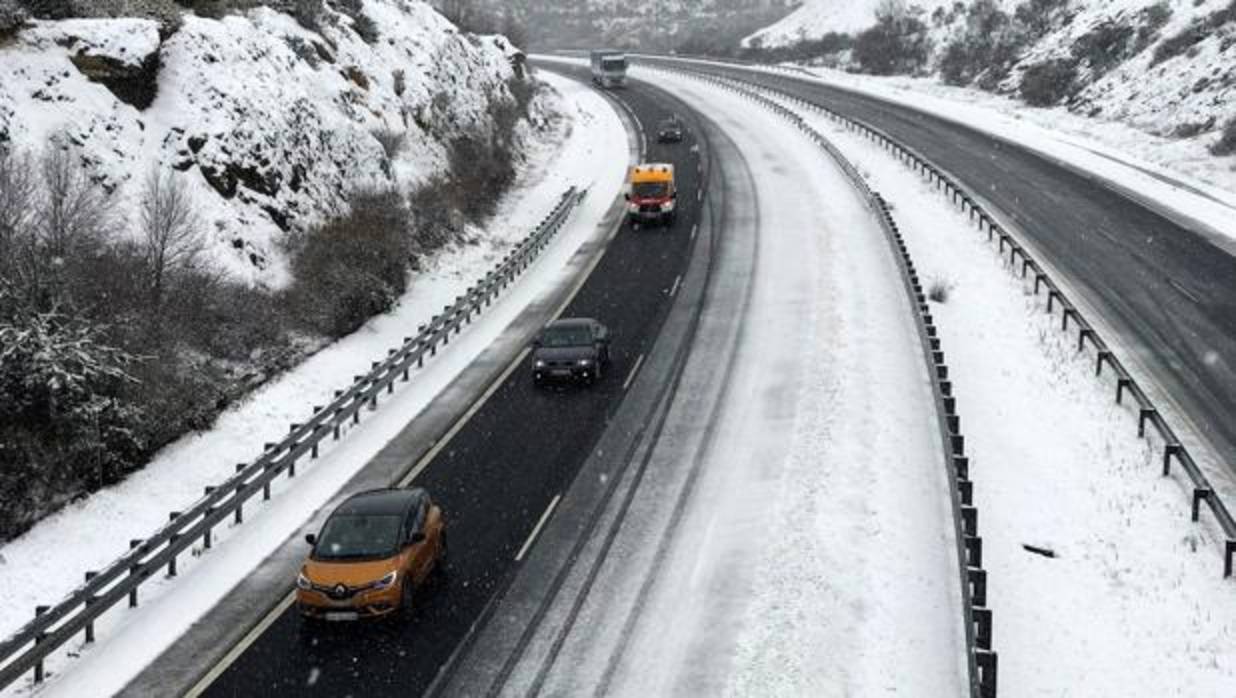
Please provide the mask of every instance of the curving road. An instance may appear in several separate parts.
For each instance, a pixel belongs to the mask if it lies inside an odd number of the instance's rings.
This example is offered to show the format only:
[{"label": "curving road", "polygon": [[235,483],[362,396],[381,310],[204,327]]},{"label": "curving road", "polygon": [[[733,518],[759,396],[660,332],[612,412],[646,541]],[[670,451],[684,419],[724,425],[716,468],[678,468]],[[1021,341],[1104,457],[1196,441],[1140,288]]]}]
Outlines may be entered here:
[{"label": "curving road", "polygon": [[1094,179],[1037,154],[967,126],[886,101],[806,79],[727,65],[644,58],[648,63],[667,62],[678,67],[754,81],[825,104],[837,112],[880,129],[935,162],[1000,210],[1109,324],[1133,359],[1158,382],[1215,452],[1230,474],[1236,475],[1236,309],[1236,258],[1211,242],[1207,236],[1167,218]]},{"label": "curving road", "polygon": [[[565,492],[625,398],[627,378],[652,348],[674,299],[674,292],[694,249],[693,229],[701,212],[701,151],[694,127],[683,144],[663,145],[648,141],[646,159],[676,163],[681,210],[675,230],[629,230],[625,224],[562,315],[601,317],[614,330],[614,363],[602,383],[590,389],[537,390],[523,366],[508,375],[414,482],[431,490],[448,516],[452,546],[446,574],[424,592],[411,624],[385,623],[305,628],[293,607],[279,615],[203,693],[217,697],[267,695],[340,696],[418,695],[424,692],[519,565],[515,557],[555,497]],[[615,94],[647,132],[672,111],[685,112],[667,94],[635,87]]]}]

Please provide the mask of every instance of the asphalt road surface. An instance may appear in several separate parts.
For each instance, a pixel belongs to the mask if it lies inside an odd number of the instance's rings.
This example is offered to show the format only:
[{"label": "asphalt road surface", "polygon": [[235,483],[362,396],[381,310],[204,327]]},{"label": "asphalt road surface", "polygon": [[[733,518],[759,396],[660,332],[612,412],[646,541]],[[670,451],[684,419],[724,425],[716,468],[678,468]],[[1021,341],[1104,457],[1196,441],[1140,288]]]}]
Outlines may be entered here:
[{"label": "asphalt road surface", "polygon": [[[205,696],[405,696],[422,694],[518,563],[513,560],[553,498],[565,492],[623,397],[625,378],[654,342],[669,307],[677,277],[685,270],[692,247],[690,232],[699,215],[698,143],[692,131],[681,144],[661,145],[649,138],[647,160],[676,163],[680,208],[676,227],[633,230],[626,223],[563,316],[594,316],[609,325],[614,337],[612,366],[599,384],[588,388],[536,389],[529,370],[516,370],[418,477],[415,483],[428,488],[445,512],[449,523],[450,558],[444,574],[422,592],[411,623],[388,622],[306,627],[293,607],[281,616],[207,689]],[[638,86],[615,92],[649,133],[671,110],[666,96]]]}]

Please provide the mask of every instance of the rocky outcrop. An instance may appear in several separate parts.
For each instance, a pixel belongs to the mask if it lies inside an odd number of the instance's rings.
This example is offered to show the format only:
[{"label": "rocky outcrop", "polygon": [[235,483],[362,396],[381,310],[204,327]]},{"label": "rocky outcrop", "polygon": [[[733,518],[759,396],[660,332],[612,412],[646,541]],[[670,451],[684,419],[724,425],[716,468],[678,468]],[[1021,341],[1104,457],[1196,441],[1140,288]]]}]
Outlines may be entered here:
[{"label": "rocky outcrop", "polygon": [[[515,76],[506,42],[462,34],[424,3],[401,0],[367,0],[363,5],[366,38],[361,36],[357,17],[328,10],[312,31],[292,17],[265,6],[217,20],[186,15],[176,32],[161,38],[159,21],[139,19],[36,21],[0,50],[0,139],[34,151],[58,133],[77,146],[93,178],[127,201],[131,212],[146,171],[155,166],[173,168],[191,187],[200,214],[209,226],[212,258],[235,275],[276,287],[287,279],[280,242],[286,232],[309,227],[345,209],[348,192],[372,184],[416,185],[445,169],[450,141],[462,135],[490,129],[495,105],[513,100],[507,83]],[[389,154],[375,134],[400,135],[405,146]]]}]

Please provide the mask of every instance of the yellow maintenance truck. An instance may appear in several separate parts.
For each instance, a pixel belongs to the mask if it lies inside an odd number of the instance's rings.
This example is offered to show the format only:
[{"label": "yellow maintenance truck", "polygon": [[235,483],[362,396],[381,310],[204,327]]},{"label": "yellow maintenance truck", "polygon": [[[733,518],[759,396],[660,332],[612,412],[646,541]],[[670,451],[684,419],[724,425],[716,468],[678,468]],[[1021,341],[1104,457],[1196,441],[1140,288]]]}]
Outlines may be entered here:
[{"label": "yellow maintenance truck", "polygon": [[638,165],[632,168],[629,180],[629,189],[626,194],[628,217],[634,227],[638,228],[640,225],[657,223],[667,226],[673,226],[676,219],[677,193],[673,165],[665,163],[651,163]]}]

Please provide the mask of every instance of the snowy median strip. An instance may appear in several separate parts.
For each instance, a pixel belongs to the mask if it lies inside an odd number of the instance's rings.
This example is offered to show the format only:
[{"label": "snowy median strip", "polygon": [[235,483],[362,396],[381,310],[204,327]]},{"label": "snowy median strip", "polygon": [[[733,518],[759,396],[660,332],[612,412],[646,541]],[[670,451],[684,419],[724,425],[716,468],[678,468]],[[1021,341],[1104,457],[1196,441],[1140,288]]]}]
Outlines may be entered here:
[{"label": "snowy median strip", "polygon": [[992,611],[987,606],[987,574],[983,567],[981,538],[978,533],[978,511],[973,501],[974,488],[969,476],[969,464],[951,379],[939,336],[917,271],[903,237],[886,201],[872,189],[848,159],[826,138],[795,111],[758,91],[736,82],[685,72],[689,76],[737,93],[788,121],[823,149],[842,171],[872,210],[893,252],[914,313],[915,324],[930,378],[950,488],[967,648],[966,660],[971,694],[976,698],[996,695],[998,654],[993,650]]},{"label": "snowy median strip", "polygon": [[[345,440],[321,457],[327,464],[310,469],[305,477],[298,478],[294,498],[283,497],[280,486],[271,493],[275,502],[260,509],[265,516],[258,517],[256,524],[231,530],[221,516],[243,517],[221,507],[214,507],[218,528],[208,546],[216,549],[214,554],[191,566],[214,569],[210,574],[189,574],[177,584],[154,580],[143,589],[142,603],[145,613],[109,614],[99,621],[130,641],[120,643],[144,648],[126,660],[123,668],[94,667],[108,674],[105,682],[112,691],[122,686],[124,677],[140,668],[142,659],[154,657],[163,644],[173,639],[239,579],[246,569],[250,569],[283,540],[337,490],[339,485],[368,460],[368,455],[377,450],[432,399],[461,370],[493,340],[520,311],[544,292],[560,283],[567,267],[566,263],[580,246],[597,236],[596,221],[601,218],[620,189],[627,159],[624,143],[610,144],[602,135],[622,130],[622,126],[610,107],[586,89],[576,87],[570,82],[550,77],[550,81],[569,96],[578,112],[572,135],[563,148],[560,143],[546,144],[538,155],[547,168],[552,163],[557,170],[539,174],[539,178],[512,197],[514,204],[503,205],[507,214],[499,227],[505,230],[508,225],[527,225],[531,207],[540,208],[541,214],[549,201],[557,201],[563,187],[580,180],[594,182],[591,196],[580,206],[581,212],[558,238],[559,242],[546,248],[547,236],[539,236],[533,246],[547,249],[531,276],[535,281],[521,283],[493,302],[493,309],[486,312],[482,330],[470,330],[451,343],[462,345],[426,367],[424,377],[392,398],[394,406],[380,411],[367,420],[361,437]],[[211,441],[209,435],[191,437],[168,450],[157,460],[170,466],[180,461],[181,468],[152,468],[118,487],[90,498],[82,505],[69,508],[5,547],[0,576],[7,588],[24,591],[20,596],[43,595],[58,588],[67,590],[82,568],[97,564],[102,569],[108,548],[123,547],[124,535],[132,536],[140,522],[166,516],[166,502],[171,498],[181,498],[187,492],[202,492],[199,477],[216,478],[219,473],[218,462],[234,461],[237,447],[229,442],[239,436],[250,435],[254,428],[270,427],[274,413],[286,413],[289,400],[304,405],[305,392],[321,395],[322,390],[316,385],[306,392],[302,383],[297,387],[297,378],[316,363],[316,369],[337,376],[341,364],[357,364],[353,354],[372,344],[384,343],[401,334],[399,324],[407,323],[409,318],[403,317],[398,323],[392,318],[378,318],[358,334],[356,343],[350,337],[339,345],[355,344],[348,356],[330,357],[336,347],[326,350],[299,369],[294,370],[283,383],[294,384],[286,396],[281,396],[280,385],[275,385],[236,410],[237,414],[259,410],[240,419],[244,424],[235,424],[231,414],[221,419],[217,429],[231,437],[224,436],[219,449],[212,449],[203,454],[203,444]],[[9,661],[0,674],[6,685],[33,666],[30,660],[66,639],[72,640],[84,627],[70,627],[71,621],[57,624],[49,614],[48,626],[28,627],[32,638],[50,633],[58,642],[49,641],[34,654],[27,648],[25,661]],[[188,521],[182,520],[162,529],[186,548],[181,570],[169,567],[168,571],[186,572],[184,563],[193,563],[209,544],[196,528],[186,528]],[[379,392],[390,389],[407,367],[399,362],[400,353],[397,349],[386,361],[377,362],[383,375],[382,383],[370,385],[362,404],[371,404]],[[463,299],[473,301],[471,310],[465,310],[463,316],[430,324],[430,329],[442,339],[468,316],[474,315],[483,298],[466,292]],[[455,279],[445,278],[434,288],[427,289],[414,284],[413,293],[427,293],[428,298],[441,298],[440,290],[456,295],[459,285]],[[75,531],[89,531],[81,542],[91,548],[79,550],[71,546],[73,554],[62,544]],[[192,455],[210,469],[205,475],[184,471],[186,455]],[[252,497],[264,486],[246,476],[234,483],[245,483],[241,489],[243,496]],[[154,559],[160,568],[171,561],[159,553],[145,562],[152,563],[139,572],[142,577],[154,574]],[[10,613],[3,625],[4,632],[11,632],[20,622],[15,611],[25,604],[10,605]],[[190,611],[186,614],[184,603],[178,603],[179,611],[173,613],[169,607],[159,608],[173,596],[187,598]],[[115,599],[110,598],[120,581],[104,589],[92,589],[86,595],[107,595],[109,600],[123,601],[124,592]],[[4,656],[9,657],[31,645],[29,641],[4,644]],[[502,263],[502,268],[518,267],[520,271],[527,268],[527,259],[511,257]],[[68,674],[48,686],[72,694]],[[88,664],[91,656],[106,655],[101,646],[77,663]],[[278,460],[271,459],[272,467],[285,467],[290,464],[285,456]],[[479,260],[469,261],[460,268],[482,268],[476,261],[484,261],[486,254]],[[72,605],[79,609],[85,606],[84,599],[78,604],[80,593],[72,596]],[[269,395],[279,400],[263,409],[264,397]],[[296,448],[307,453],[311,449],[298,439]],[[220,546],[220,537],[234,538],[230,545]],[[64,658],[60,653],[52,656],[52,664],[59,664]],[[170,588],[181,588],[184,593],[165,594]],[[48,555],[48,550],[63,550],[65,555]],[[462,257],[468,257],[481,250],[467,249]],[[97,693],[102,689],[96,683],[88,692]],[[497,277],[490,273],[485,280],[496,283]],[[417,302],[414,308],[423,313],[425,306]],[[340,425],[342,432],[348,428],[346,417]],[[100,606],[90,616],[98,615],[106,607]],[[553,223],[561,226],[564,215]],[[401,359],[413,356],[419,359],[418,355],[407,353]],[[236,496],[233,488],[227,501]],[[138,615],[146,622],[140,623],[135,619]],[[378,331],[381,336],[365,336]],[[129,575],[123,574],[119,579],[127,580]],[[274,453],[286,451],[281,446]],[[416,347],[425,352],[427,346]]]}]

